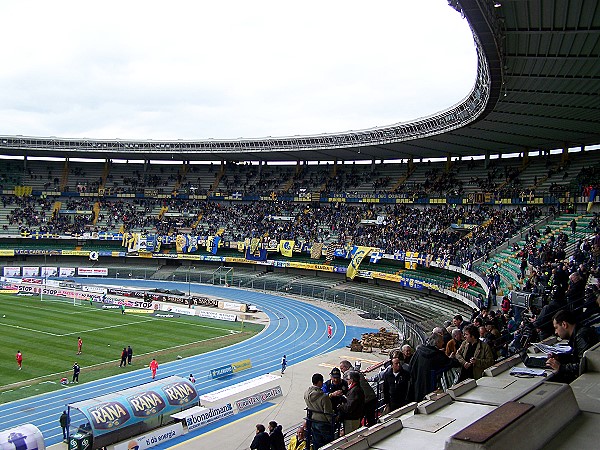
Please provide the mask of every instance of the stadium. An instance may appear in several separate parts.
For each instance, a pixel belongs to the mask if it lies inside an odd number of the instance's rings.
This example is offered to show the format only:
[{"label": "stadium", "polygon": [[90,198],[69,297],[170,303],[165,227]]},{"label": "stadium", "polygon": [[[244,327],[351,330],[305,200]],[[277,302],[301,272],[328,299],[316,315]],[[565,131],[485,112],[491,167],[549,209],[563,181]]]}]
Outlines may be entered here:
[{"label": "stadium", "polygon": [[[340,434],[323,448],[396,448],[409,444],[446,448],[594,448],[598,432],[598,344],[585,349],[575,381],[565,382],[545,366],[528,373],[524,353],[549,324],[540,320],[560,294],[566,308],[597,335],[599,315],[600,181],[600,7],[591,0],[448,0],[448,8],[465,19],[472,31],[477,60],[476,82],[466,96],[455,105],[420,119],[349,132],[227,140],[143,140],[0,136],[0,186],[2,190],[0,323],[4,344],[0,354],[0,446],[12,449],[20,439],[40,448],[249,448],[257,423],[280,422],[287,446],[308,413],[307,432],[314,437],[304,395],[315,372],[326,376],[346,358],[369,378],[378,397],[379,423]],[[404,398],[400,409],[385,408],[386,383],[377,377],[395,349],[427,347],[451,327],[454,316],[477,322],[486,307],[500,317],[508,300],[506,323],[499,323],[499,336],[486,338],[496,354],[482,376],[462,378],[462,369],[449,366],[428,375],[424,394]],[[70,413],[69,437],[64,443],[59,418],[64,409]],[[152,376],[148,366],[153,358],[160,364]],[[557,343],[552,329],[544,343]]]}]

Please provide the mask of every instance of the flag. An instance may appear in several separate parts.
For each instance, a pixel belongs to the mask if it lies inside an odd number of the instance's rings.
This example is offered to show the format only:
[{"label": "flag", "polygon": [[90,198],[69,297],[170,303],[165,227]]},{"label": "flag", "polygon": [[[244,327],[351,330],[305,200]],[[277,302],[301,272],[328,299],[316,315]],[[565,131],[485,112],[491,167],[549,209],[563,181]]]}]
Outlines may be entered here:
[{"label": "flag", "polygon": [[324,244],[315,242],[316,243],[313,243],[311,248],[310,251],[310,255],[311,259],[320,259],[322,255],[322,252]]},{"label": "flag", "polygon": [[396,250],[393,255],[393,259],[396,260],[400,261],[404,261],[406,256],[405,252],[400,250]]},{"label": "flag", "polygon": [[187,236],[182,234],[178,234],[175,241],[176,245],[176,249],[177,253],[186,253],[187,251],[187,245],[188,241]]},{"label": "flag", "polygon": [[246,247],[245,259],[252,261],[266,261],[267,259],[267,250],[265,249],[257,249],[256,252],[251,252],[251,248],[249,246],[247,249]]},{"label": "flag", "polygon": [[187,253],[190,253],[198,251],[198,237],[196,236],[192,236],[188,235],[187,238],[188,238],[187,247]]},{"label": "flag", "polygon": [[143,246],[141,246],[141,250],[148,252],[154,252],[156,248],[158,239],[156,234],[148,234],[143,237],[145,238],[144,239]]},{"label": "flag", "polygon": [[442,268],[449,269],[450,263],[449,259],[445,258],[437,257],[436,259],[436,263],[438,267]]},{"label": "flag", "polygon": [[327,248],[326,253],[326,261],[325,259],[326,264],[328,264],[332,262],[334,258],[335,249],[335,245],[334,243],[330,243]]},{"label": "flag", "polygon": [[406,252],[405,261],[405,268],[408,269],[414,270],[417,268],[417,264],[419,259],[419,252],[412,252],[408,251]]},{"label": "flag", "polygon": [[295,244],[293,240],[280,240],[279,245],[279,250],[282,255],[286,257],[292,257],[294,244]]},{"label": "flag", "polygon": [[122,246],[127,248],[127,252],[136,252],[140,250],[140,241],[141,233],[136,233],[124,232],[122,239]]},{"label": "flag", "polygon": [[431,266],[431,262],[433,261],[433,254],[429,253],[427,253],[425,259],[424,266],[428,268]]},{"label": "flag", "polygon": [[258,238],[251,238],[250,243],[250,253],[254,254],[259,248],[260,244],[260,239]]},{"label": "flag", "polygon": [[221,237],[217,235],[218,236],[209,236],[206,241],[206,251],[211,253],[216,256],[218,249],[219,243],[221,239]]},{"label": "flag", "polygon": [[351,254],[351,258],[350,263],[347,269],[347,278],[354,279],[358,270],[360,264],[365,257],[369,255],[374,249],[373,247],[359,246],[354,246]]},{"label": "flag", "polygon": [[373,251],[370,255],[370,262],[372,263],[376,263],[381,259],[383,258],[384,253],[381,251]]},{"label": "flag", "polygon": [[161,248],[162,242],[163,244],[164,236],[162,235],[156,235],[155,234],[156,238],[154,245],[154,248],[150,251],[155,252],[159,252]]}]

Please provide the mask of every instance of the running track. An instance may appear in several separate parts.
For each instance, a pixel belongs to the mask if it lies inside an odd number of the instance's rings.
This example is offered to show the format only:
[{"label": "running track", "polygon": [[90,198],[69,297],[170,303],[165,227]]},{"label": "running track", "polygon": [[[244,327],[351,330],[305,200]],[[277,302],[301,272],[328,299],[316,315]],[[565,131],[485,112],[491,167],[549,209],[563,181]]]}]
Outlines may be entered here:
[{"label": "running track", "polygon": [[[340,319],[328,311],[310,304],[284,297],[230,288],[192,284],[194,293],[211,295],[257,306],[268,315],[270,323],[261,333],[248,340],[222,349],[160,365],[157,378],[177,375],[186,378],[192,372],[196,378],[196,387],[200,395],[280,369],[281,355],[287,354],[288,365],[349,345],[352,339],[369,330],[355,327],[346,327]],[[42,432],[47,446],[62,442],[62,434],[58,421],[60,415],[68,404],[129,388],[151,381],[149,371],[145,368],[104,379],[86,383],[19,401],[0,405],[0,431],[28,423],[35,424]],[[210,379],[209,370],[246,358],[251,358],[252,368],[222,381]],[[145,287],[156,286],[158,281],[94,279],[78,279],[84,283],[94,283]],[[164,288],[186,290],[188,283],[160,282]],[[332,323],[335,331],[332,340],[326,337],[326,323]],[[75,416],[72,420],[72,426],[80,425]],[[85,367],[81,376],[85,381]]]}]

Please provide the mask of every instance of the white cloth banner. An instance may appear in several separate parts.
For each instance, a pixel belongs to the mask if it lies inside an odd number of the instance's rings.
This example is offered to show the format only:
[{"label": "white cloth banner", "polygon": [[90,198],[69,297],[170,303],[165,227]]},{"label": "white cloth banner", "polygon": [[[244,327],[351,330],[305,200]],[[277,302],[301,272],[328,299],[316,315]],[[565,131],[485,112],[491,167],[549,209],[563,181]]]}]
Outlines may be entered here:
[{"label": "white cloth banner", "polygon": [[34,276],[38,276],[40,271],[39,269],[41,269],[38,267],[23,267],[23,276],[25,277]]},{"label": "white cloth banner", "polygon": [[21,268],[19,267],[4,267],[3,270],[3,275],[7,277],[20,276],[21,276]]}]

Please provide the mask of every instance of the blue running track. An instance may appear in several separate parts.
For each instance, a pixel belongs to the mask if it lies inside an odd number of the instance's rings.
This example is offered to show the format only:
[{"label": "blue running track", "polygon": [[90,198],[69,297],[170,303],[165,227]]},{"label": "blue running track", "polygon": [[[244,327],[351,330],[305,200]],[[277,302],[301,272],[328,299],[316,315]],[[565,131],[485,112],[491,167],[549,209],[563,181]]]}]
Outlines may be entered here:
[{"label": "blue running track", "polygon": [[[222,349],[160,365],[157,378],[177,375],[186,378],[192,372],[196,378],[196,388],[201,395],[280,369],[280,362],[283,354],[287,355],[288,365],[347,346],[354,337],[359,337],[361,333],[374,330],[346,326],[338,317],[326,310],[307,303],[284,297],[230,288],[193,284],[193,292],[255,305],[268,315],[270,323],[261,333],[248,340]],[[6,404],[0,405],[0,431],[27,423],[35,424],[42,432],[47,446],[62,442],[62,433],[58,422],[60,415],[68,404],[129,388],[151,381],[149,369],[146,368],[74,386],[57,391]],[[88,279],[78,280],[83,282],[144,287],[156,287],[158,282],[164,288],[186,290],[187,283],[132,280]],[[246,358],[251,359],[252,368],[227,379],[217,380],[210,379],[209,370]],[[333,324],[334,330],[333,338],[327,339],[327,322]],[[72,426],[80,425],[74,417]],[[81,376],[85,382],[85,367]]]}]

